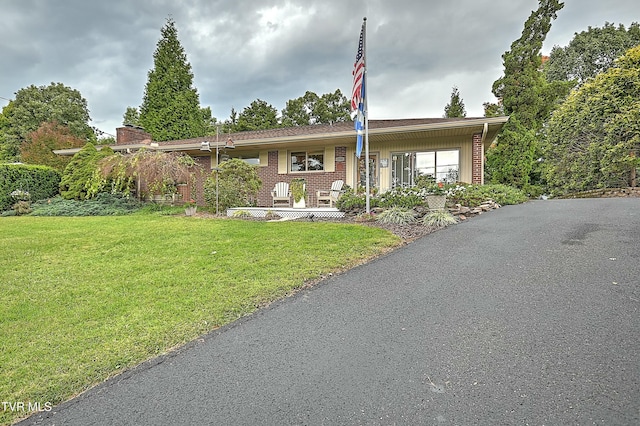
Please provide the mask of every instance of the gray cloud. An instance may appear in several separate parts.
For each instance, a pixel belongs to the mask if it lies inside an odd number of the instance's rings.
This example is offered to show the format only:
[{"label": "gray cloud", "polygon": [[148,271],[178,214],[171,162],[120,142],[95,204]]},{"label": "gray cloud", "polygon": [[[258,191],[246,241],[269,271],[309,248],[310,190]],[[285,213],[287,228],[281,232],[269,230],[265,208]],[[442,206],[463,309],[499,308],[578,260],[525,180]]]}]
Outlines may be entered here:
[{"label": "gray cloud", "polygon": [[[501,56],[520,35],[525,21],[539,3],[533,0],[455,0],[444,2],[417,0],[382,1],[332,0],[315,1],[291,0],[194,1],[177,3],[169,0],[151,0],[98,2],[82,0],[63,0],[52,2],[33,0],[4,0],[3,5],[3,24],[0,28],[0,97],[11,98],[22,87],[60,82],[80,91],[88,102],[94,125],[109,133],[119,126],[127,106],[139,106],[161,28],[169,16],[176,21],[180,40],[192,66],[201,104],[212,108],[214,116],[226,120],[232,107],[239,111],[259,97],[281,110],[287,100],[300,96],[308,90],[321,94],[340,89],[347,95],[350,91],[352,69],[362,17],[367,16],[367,54],[370,118],[441,117],[453,86],[458,86],[469,116],[482,116],[482,102],[494,101],[490,85],[503,73]],[[576,33],[609,22],[628,24],[640,18],[640,5],[634,0],[603,2],[592,0],[566,0],[545,43],[544,52],[548,53],[554,44],[565,46]],[[7,102],[0,98],[0,107]]]}]

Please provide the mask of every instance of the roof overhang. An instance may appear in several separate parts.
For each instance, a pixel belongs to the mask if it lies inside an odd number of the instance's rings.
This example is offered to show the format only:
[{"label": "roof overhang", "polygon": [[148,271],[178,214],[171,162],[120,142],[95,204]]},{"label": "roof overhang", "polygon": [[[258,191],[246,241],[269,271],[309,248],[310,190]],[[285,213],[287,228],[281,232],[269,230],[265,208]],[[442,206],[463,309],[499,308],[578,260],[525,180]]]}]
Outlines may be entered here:
[{"label": "roof overhang", "polygon": [[[508,116],[492,117],[403,125],[369,128],[368,134],[370,143],[397,141],[412,139],[423,139],[471,136],[478,133],[482,134],[483,142],[486,149],[494,141],[499,131],[508,120]],[[247,149],[284,148],[294,145],[302,147],[306,146],[328,144],[348,144],[355,143],[355,130],[343,126],[338,129],[327,127],[327,131],[314,133],[302,133],[290,135],[261,136],[252,132],[233,134],[234,147]],[[172,143],[172,141],[148,144],[114,145],[109,145],[115,152],[130,152],[143,148],[159,151],[182,151],[191,152],[200,151],[203,141],[210,141],[212,151],[216,147],[215,137],[203,137]],[[80,148],[56,150],[53,152],[60,155],[74,155]],[[219,146],[222,150],[225,142],[221,139]]]}]

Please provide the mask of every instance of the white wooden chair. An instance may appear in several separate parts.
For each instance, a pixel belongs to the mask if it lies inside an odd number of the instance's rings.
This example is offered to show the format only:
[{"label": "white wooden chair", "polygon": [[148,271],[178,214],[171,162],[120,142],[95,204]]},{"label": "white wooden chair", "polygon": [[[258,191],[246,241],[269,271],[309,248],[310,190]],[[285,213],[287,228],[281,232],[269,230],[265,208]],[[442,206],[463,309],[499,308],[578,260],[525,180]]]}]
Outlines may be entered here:
[{"label": "white wooden chair", "polygon": [[273,200],[272,206],[275,207],[282,204],[286,203],[289,208],[291,204],[291,194],[289,188],[289,183],[285,182],[277,182],[274,188],[271,192]]},{"label": "white wooden chair", "polygon": [[337,180],[332,183],[330,190],[321,190],[317,191],[317,207],[326,206],[333,207],[333,205],[338,199],[343,192],[342,188],[344,184],[343,180]]}]

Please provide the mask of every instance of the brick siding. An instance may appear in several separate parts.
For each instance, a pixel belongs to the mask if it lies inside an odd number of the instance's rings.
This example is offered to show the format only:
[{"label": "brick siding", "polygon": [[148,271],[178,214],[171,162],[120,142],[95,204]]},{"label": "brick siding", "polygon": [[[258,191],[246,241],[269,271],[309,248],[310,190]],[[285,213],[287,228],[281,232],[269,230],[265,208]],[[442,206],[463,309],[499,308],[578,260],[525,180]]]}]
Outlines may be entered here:
[{"label": "brick siding", "polygon": [[284,174],[278,174],[278,151],[270,151],[268,154],[268,166],[258,168],[259,177],[262,181],[262,186],[258,194],[258,206],[265,207],[272,206],[272,197],[271,192],[277,182],[286,182],[290,183],[293,178],[304,178],[306,181],[307,196],[306,201],[308,207],[315,207],[317,204],[317,191],[330,189],[332,182],[336,180],[341,180],[346,181],[346,168],[344,162],[346,155],[346,147],[335,147],[335,158],[344,160],[335,163],[335,172],[300,172]]},{"label": "brick siding", "polygon": [[483,158],[482,133],[477,133],[473,135],[472,145],[472,184],[482,184],[484,180],[483,177]]}]

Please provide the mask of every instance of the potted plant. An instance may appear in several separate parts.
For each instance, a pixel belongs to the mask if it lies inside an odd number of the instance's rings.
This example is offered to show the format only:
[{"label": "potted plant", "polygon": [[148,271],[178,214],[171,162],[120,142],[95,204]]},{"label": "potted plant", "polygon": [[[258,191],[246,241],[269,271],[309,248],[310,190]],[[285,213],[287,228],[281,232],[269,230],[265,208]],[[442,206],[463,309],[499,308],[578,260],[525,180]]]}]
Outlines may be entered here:
[{"label": "potted plant", "polygon": [[446,191],[443,182],[435,182],[427,187],[427,193],[426,197],[427,204],[430,210],[444,210],[446,203]]},{"label": "potted plant", "polygon": [[290,185],[291,194],[293,198],[293,208],[305,208],[306,192],[306,182],[304,178],[293,178]]},{"label": "potted plant", "polygon": [[442,181],[436,181],[435,176],[428,174],[421,175],[416,178],[416,186],[424,196],[425,199],[430,210],[444,210],[446,202],[447,189]]},{"label": "potted plant", "polygon": [[184,204],[185,211],[185,215],[188,216],[194,216],[197,210],[197,205],[194,199],[190,199],[189,201]]}]

